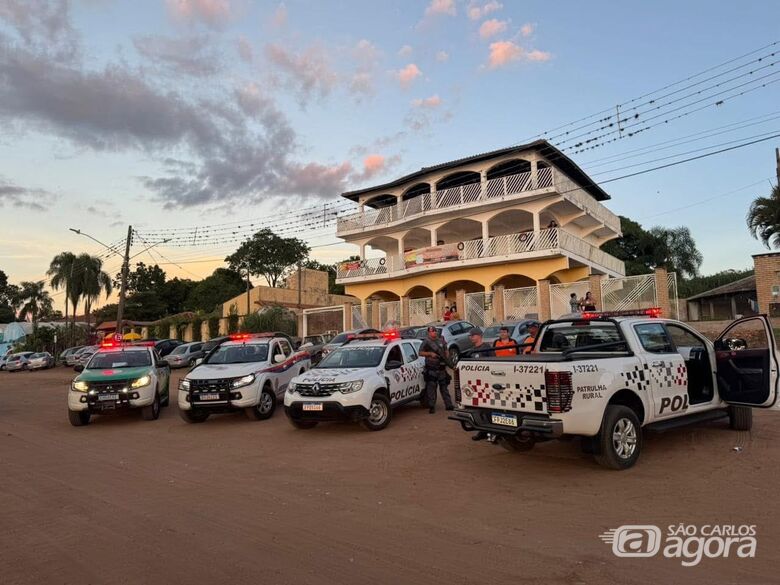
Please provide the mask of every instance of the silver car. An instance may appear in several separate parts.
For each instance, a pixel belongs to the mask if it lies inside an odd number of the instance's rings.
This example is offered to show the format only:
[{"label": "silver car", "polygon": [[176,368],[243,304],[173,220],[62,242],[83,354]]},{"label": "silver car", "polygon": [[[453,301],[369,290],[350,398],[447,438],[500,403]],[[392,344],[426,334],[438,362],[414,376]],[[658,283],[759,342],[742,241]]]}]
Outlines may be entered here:
[{"label": "silver car", "polygon": [[89,361],[94,354],[99,350],[99,346],[88,346],[83,349],[77,354],[76,365],[86,366]]},{"label": "silver car", "polygon": [[5,366],[6,371],[11,372],[26,370],[28,367],[28,361],[30,356],[32,356],[35,352],[19,352],[8,357]]},{"label": "silver car", "polygon": [[509,338],[521,345],[529,334],[528,329],[530,325],[534,324],[539,325],[539,321],[531,319],[517,321],[508,321],[501,323],[493,324],[485,330],[483,338],[485,342],[492,344],[499,339],[499,332],[502,327],[507,327],[509,331]]},{"label": "silver car", "polygon": [[456,363],[461,353],[471,348],[471,342],[469,336],[470,330],[475,326],[468,321],[460,320],[452,321],[433,322],[422,328],[417,332],[418,339],[425,339],[428,335],[427,331],[430,326],[436,327],[439,336],[443,339],[447,346],[450,358]]},{"label": "silver car", "polygon": [[48,369],[55,366],[55,358],[48,352],[40,352],[32,354],[29,358],[27,366],[29,370]]},{"label": "silver car", "polygon": [[75,366],[75,365],[79,364],[79,357],[81,353],[91,346],[83,346],[65,356],[65,365],[71,367]]},{"label": "silver car", "polygon": [[204,357],[203,342],[192,342],[183,344],[176,347],[167,355],[163,359],[173,368],[190,367],[194,366],[197,359]]}]

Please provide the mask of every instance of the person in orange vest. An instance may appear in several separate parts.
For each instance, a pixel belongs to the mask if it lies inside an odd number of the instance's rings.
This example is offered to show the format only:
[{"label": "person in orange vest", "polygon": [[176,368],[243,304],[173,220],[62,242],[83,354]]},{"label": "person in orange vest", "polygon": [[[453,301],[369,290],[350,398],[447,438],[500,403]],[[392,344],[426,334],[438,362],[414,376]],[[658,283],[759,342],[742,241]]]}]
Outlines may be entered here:
[{"label": "person in orange vest", "polygon": [[[534,323],[528,326],[528,330],[529,334],[528,335],[523,342],[523,344],[535,344],[536,340],[539,330],[539,323]],[[533,353],[533,345],[528,345],[522,353],[527,354]]]},{"label": "person in orange vest", "polygon": [[[517,342],[509,336],[509,328],[506,326],[502,326],[499,331],[499,338],[494,343],[496,357],[505,357],[519,354],[519,348],[517,348]],[[510,346],[508,349],[499,349],[499,348]]]}]

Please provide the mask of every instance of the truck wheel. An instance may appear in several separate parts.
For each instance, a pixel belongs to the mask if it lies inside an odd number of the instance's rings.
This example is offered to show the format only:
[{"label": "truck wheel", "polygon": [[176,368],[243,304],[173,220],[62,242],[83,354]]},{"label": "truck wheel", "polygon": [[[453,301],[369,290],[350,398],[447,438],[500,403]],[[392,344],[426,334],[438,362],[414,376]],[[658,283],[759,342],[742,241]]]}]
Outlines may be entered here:
[{"label": "truck wheel", "polygon": [[155,392],[154,402],[150,405],[142,408],[142,413],[143,419],[148,421],[155,420],[159,418],[161,404],[160,403],[160,398],[159,393]]},{"label": "truck wheel", "polygon": [[752,415],[753,413],[752,408],[740,406],[729,406],[728,410],[729,418],[729,425],[732,430],[749,431],[752,429]]},{"label": "truck wheel", "polygon": [[532,437],[501,436],[498,441],[502,447],[508,451],[515,452],[520,452],[529,451],[534,447],[536,442],[534,438]]},{"label": "truck wheel", "polygon": [[90,413],[87,411],[70,411],[69,409],[68,413],[69,421],[72,426],[84,426],[90,423]]},{"label": "truck wheel", "polygon": [[635,464],[639,457],[642,446],[642,432],[639,421],[634,411],[625,406],[617,405],[609,405],[605,412],[599,436],[599,443],[600,453],[594,456],[596,460],[600,465],[613,469],[620,470],[629,468]]},{"label": "truck wheel", "polygon": [[378,431],[384,429],[390,422],[392,415],[389,397],[377,391],[373,396],[369,409],[369,416],[362,421],[365,428],[371,431]]},{"label": "truck wheel", "polygon": [[452,346],[449,350],[449,357],[453,364],[457,364],[459,357],[460,353],[458,347],[456,346]]},{"label": "truck wheel", "polygon": [[245,409],[246,416],[251,420],[262,420],[269,419],[274,413],[276,406],[276,400],[274,395],[267,385],[262,392],[258,404],[254,406],[246,408]]},{"label": "truck wheel", "polygon": [[179,414],[181,418],[185,421],[189,423],[200,423],[205,422],[208,418],[210,413],[206,412],[199,412],[191,410],[179,410]]},{"label": "truck wheel", "polygon": [[304,430],[312,429],[317,426],[317,421],[297,420],[289,418],[290,423],[297,429]]}]

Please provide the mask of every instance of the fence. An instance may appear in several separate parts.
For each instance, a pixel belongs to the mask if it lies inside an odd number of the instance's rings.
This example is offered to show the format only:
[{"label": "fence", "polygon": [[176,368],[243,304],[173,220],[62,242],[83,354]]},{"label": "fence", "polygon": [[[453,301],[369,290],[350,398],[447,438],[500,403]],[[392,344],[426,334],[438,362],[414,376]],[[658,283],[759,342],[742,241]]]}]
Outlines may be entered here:
[{"label": "fence", "polygon": [[550,310],[552,318],[557,318],[569,313],[571,313],[570,298],[573,292],[578,300],[584,297],[589,288],[589,282],[585,281],[568,283],[556,284],[550,286]]},{"label": "fence", "polygon": [[475,325],[482,327],[488,326],[494,322],[494,314],[493,301],[494,293],[492,292],[485,292],[467,293],[465,296],[465,319]]},{"label": "fence", "polygon": [[671,310],[670,318],[676,319],[680,319],[679,301],[677,285],[677,277],[676,273],[672,272],[667,274],[667,277],[669,302]]},{"label": "fence", "polygon": [[539,311],[538,304],[538,288],[535,286],[504,290],[504,312],[506,320],[518,320],[528,318],[538,318]]},{"label": "fence", "polygon": [[344,309],[343,305],[308,309],[304,309],[302,317],[303,322],[302,333],[303,336],[309,335],[324,334],[330,332],[339,332],[344,330]]},{"label": "fence", "polygon": [[409,322],[410,326],[421,326],[433,321],[436,320],[433,315],[433,298],[421,298],[417,299],[409,299]]},{"label": "fence", "polygon": [[353,305],[352,309],[353,329],[360,329],[367,328],[368,325],[362,313],[361,305]]},{"label": "fence", "polygon": [[379,305],[380,327],[384,327],[388,322],[393,321],[400,323],[401,319],[401,310],[400,301],[390,301],[388,302],[380,302]]}]

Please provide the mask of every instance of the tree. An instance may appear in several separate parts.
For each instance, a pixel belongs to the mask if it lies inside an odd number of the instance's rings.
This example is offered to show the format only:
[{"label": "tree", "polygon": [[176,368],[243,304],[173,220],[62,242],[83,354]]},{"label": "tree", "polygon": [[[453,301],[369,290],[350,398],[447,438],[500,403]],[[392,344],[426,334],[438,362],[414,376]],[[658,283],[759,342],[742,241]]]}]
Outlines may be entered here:
[{"label": "tree", "polygon": [[[47,275],[51,278],[50,283],[51,287],[55,290],[59,290],[64,287],[65,297],[64,301],[66,328],[68,323],[68,307],[70,299],[70,294],[74,284],[77,258],[75,254],[71,252],[61,252],[51,260]],[[73,316],[75,323],[75,305]]]},{"label": "tree", "polygon": [[20,291],[19,298],[21,306],[19,317],[20,320],[26,320],[29,315],[33,325],[33,331],[37,331],[37,323],[40,315],[51,312],[52,310],[52,300],[49,294],[44,287],[44,282],[35,282],[25,281],[20,284]]},{"label": "tree", "polygon": [[106,272],[102,270],[102,261],[100,258],[86,254],[81,254],[77,260],[78,264],[77,271],[79,278],[78,285],[83,297],[85,298],[85,314],[87,318],[87,324],[89,327],[89,317],[92,304],[100,299],[101,293],[105,292],[106,298],[110,295],[113,289],[111,278]]},{"label": "tree", "polygon": [[657,261],[654,266],[662,266],[681,275],[686,278],[691,278],[697,276],[704,257],[698,250],[688,227],[681,226],[674,228],[653,227],[650,231],[656,242],[654,248]]},{"label": "tree", "polygon": [[187,308],[191,310],[210,312],[219,305],[246,291],[246,285],[240,273],[226,268],[217,268],[212,274],[196,284],[192,289],[186,301]]},{"label": "tree", "polygon": [[758,197],[752,202],[747,215],[747,224],[751,235],[762,242],[763,245],[768,248],[775,247],[780,247],[780,184],[773,186],[769,197]]},{"label": "tree", "polygon": [[264,277],[271,287],[278,287],[293,267],[307,258],[310,249],[305,242],[297,238],[284,238],[277,235],[267,227],[256,233],[249,239],[242,243],[236,251],[225,259],[231,269],[240,273]]},{"label": "tree", "polygon": [[[137,292],[163,291],[162,290],[166,282],[166,274],[164,270],[157,265],[149,266],[142,262],[137,262],[134,269],[128,272],[126,291],[128,295]],[[114,286],[118,289],[121,285],[121,272],[114,279]]]},{"label": "tree", "polygon": [[16,310],[19,304],[18,298],[20,290],[18,286],[9,283],[6,273],[0,269],[0,323],[9,323],[16,320]]},{"label": "tree", "polygon": [[186,301],[192,291],[196,285],[194,281],[187,279],[180,279],[176,277],[164,283],[159,292],[160,299],[165,303],[165,309],[167,314],[175,314],[180,313],[188,309]]}]

